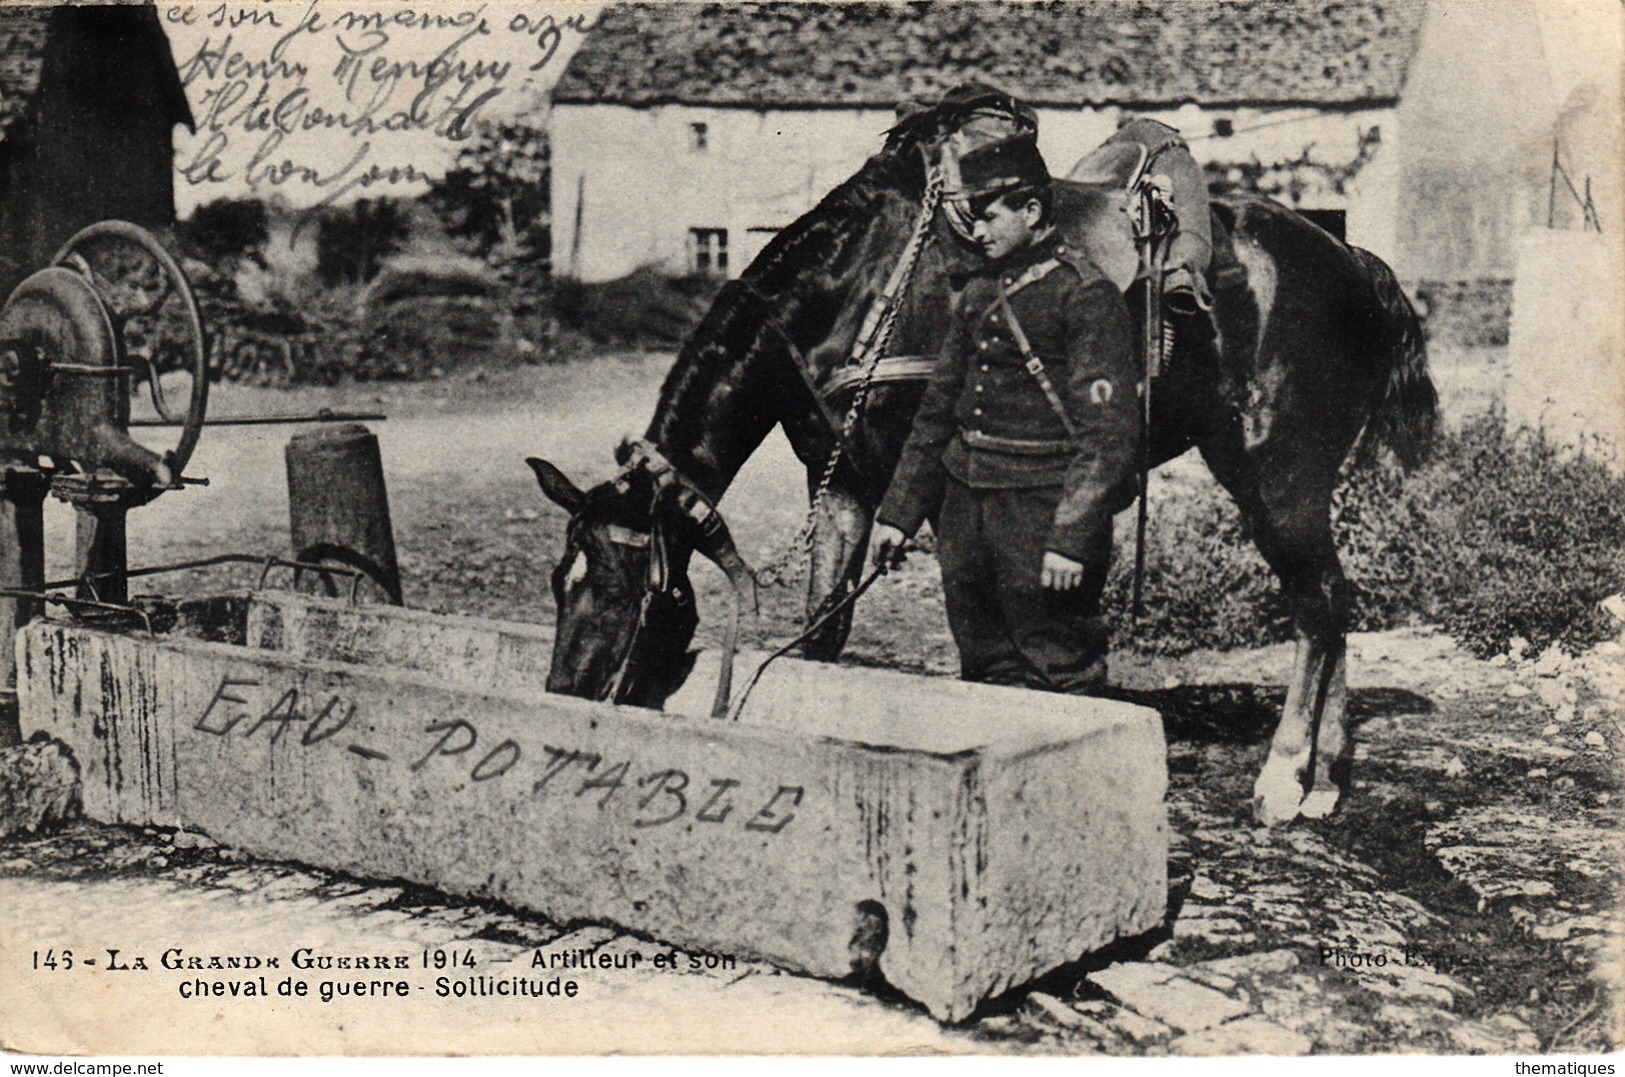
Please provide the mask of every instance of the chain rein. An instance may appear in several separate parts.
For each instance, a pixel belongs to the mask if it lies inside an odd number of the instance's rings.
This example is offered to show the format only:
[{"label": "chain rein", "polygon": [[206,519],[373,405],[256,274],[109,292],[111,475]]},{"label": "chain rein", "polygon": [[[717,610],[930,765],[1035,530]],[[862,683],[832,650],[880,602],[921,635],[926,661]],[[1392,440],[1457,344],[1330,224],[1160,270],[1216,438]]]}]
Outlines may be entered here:
[{"label": "chain rein", "polygon": [[919,216],[909,243],[892,276],[896,294],[881,297],[886,306],[877,326],[871,333],[860,332],[854,356],[862,355],[864,371],[844,420],[839,437],[826,462],[800,533],[777,560],[755,573],[763,586],[787,586],[800,576],[797,566],[805,567],[811,553],[816,523],[836,471],[866,405],[875,374],[890,338],[942,196],[946,180],[942,170],[933,165],[930,169]]}]

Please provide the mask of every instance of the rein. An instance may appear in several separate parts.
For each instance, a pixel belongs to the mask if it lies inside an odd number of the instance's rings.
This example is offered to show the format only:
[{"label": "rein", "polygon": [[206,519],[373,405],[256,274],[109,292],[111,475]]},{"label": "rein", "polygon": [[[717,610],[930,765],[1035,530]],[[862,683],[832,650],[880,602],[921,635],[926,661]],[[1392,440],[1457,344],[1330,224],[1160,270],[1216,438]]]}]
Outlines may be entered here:
[{"label": "rein", "polygon": [[[835,426],[833,413],[814,383],[804,355],[770,313],[764,315],[763,323],[788,345],[793,363],[804,380],[836,438],[812,498],[807,516],[799,533],[781,557],[761,571],[759,578],[767,585],[785,585],[792,577],[785,574],[791,563],[804,562],[810,553],[816,524],[837,469],[847,452],[856,425],[863,413],[883,357],[920,256],[930,236],[930,228],[941,202],[946,181],[942,170],[927,162],[928,178],[913,232],[883,289],[867,311],[844,369],[861,368],[854,397],[839,428]],[[747,285],[741,287],[767,306],[769,301]],[[841,380],[842,389],[853,380],[849,377]]]},{"label": "rein", "polygon": [[807,639],[843,610],[854,604],[890,566],[878,564],[860,584],[851,590],[810,624],[798,635],[774,651],[761,662],[748,682],[731,714],[732,720],[737,721],[742,713],[754,688],[770,664]]}]

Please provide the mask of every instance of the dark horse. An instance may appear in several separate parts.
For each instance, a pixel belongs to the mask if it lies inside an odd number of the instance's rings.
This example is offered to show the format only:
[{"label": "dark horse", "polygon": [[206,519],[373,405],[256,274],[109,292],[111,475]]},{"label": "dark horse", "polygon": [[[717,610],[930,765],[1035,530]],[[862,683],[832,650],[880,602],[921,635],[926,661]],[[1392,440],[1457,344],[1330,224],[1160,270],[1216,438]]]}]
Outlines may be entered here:
[{"label": "dark horse", "polygon": [[[717,562],[743,592],[751,581],[713,505],[775,425],[781,425],[816,487],[854,391],[853,344],[918,227],[930,229],[896,308],[888,355],[932,356],[944,337],[954,290],[979,257],[955,235],[944,213],[921,219],[936,154],[963,118],[931,109],[901,122],[862,169],[786,230],[720,296],[677,356],[643,440],[620,447],[618,476],[584,492],[544,460],[530,460],[547,495],[571,513],[563,556],[552,576],[559,621],[549,690],[658,707],[687,677],[696,618],[686,565],[695,549]],[[1335,807],[1352,752],[1346,724],[1345,627],[1351,600],[1330,531],[1330,503],[1342,464],[1361,435],[1390,447],[1403,464],[1419,460],[1435,425],[1435,400],[1418,319],[1387,266],[1267,199],[1240,196],[1217,199],[1212,210],[1242,270],[1215,294],[1216,340],[1187,332],[1154,386],[1150,455],[1152,467],[1196,446],[1215,477],[1232,495],[1290,602],[1297,643],[1289,694],[1253,799],[1256,817],[1270,823],[1327,815]],[[923,388],[922,362],[884,363],[816,514],[808,608],[810,617],[849,589],[861,572],[871,519],[900,452]],[[1057,222],[1069,234],[1124,219],[1122,189],[1058,183]],[[807,647],[810,657],[834,658],[850,624],[837,617]]]}]

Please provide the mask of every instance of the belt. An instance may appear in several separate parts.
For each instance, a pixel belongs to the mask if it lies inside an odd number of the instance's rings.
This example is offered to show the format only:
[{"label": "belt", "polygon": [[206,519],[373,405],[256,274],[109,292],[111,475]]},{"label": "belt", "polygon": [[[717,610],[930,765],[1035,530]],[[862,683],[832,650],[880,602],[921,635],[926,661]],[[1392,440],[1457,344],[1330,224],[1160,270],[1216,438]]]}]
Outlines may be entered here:
[{"label": "belt", "polygon": [[1041,456],[1068,454],[1078,451],[1079,445],[1070,439],[1020,439],[1000,437],[973,430],[961,430],[959,437],[968,448],[1012,455]]}]

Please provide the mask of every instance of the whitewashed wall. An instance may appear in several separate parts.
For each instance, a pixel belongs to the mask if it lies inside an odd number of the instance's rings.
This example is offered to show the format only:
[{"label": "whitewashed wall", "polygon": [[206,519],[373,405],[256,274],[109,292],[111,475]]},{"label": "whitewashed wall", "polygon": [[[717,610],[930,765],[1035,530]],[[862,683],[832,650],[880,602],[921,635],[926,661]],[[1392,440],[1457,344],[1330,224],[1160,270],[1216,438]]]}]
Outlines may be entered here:
[{"label": "whitewashed wall", "polygon": [[[549,127],[553,160],[553,244],[555,269],[591,281],[619,277],[645,264],[678,273],[685,271],[690,228],[726,228],[729,233],[729,266],[734,276],[749,262],[751,229],[773,229],[788,224],[854,171],[881,145],[882,134],[895,118],[890,111],[758,111],[670,106],[650,108],[562,105],[555,108]],[[707,124],[707,149],[701,153],[690,148],[693,123]],[[579,256],[573,262],[580,192]]]},{"label": "whitewashed wall", "polygon": [[[1181,130],[1199,164],[1246,165],[1256,162],[1267,166],[1304,159],[1311,164],[1291,171],[1309,185],[1295,201],[1284,193],[1276,197],[1296,209],[1345,211],[1347,240],[1388,259],[1395,248],[1400,177],[1398,145],[1402,134],[1393,108],[1333,111],[1311,108],[1201,108],[1193,105],[1174,110],[1143,113]],[[1361,135],[1375,130],[1381,137],[1375,149],[1340,193],[1316,166],[1341,170],[1359,157]],[[1233,133],[1219,136],[1216,125],[1227,120]]]},{"label": "whitewashed wall", "polygon": [[1534,229],[1519,235],[1509,344],[1506,416],[1509,426],[1541,430],[1553,441],[1600,455],[1621,471],[1625,446],[1625,251],[1616,235],[1585,231]]},{"label": "whitewashed wall", "polygon": [[1557,115],[1556,93],[1543,47],[1538,8],[1564,6],[1554,0],[1438,0],[1431,5],[1399,108],[1406,129],[1417,134],[1403,143],[1400,240],[1396,268],[1402,279],[1450,280],[1513,277],[1518,233],[1525,227],[1545,221],[1548,170]]},{"label": "whitewashed wall", "polygon": [[[553,159],[553,246],[555,270],[591,281],[616,278],[645,265],[676,273],[686,271],[690,228],[725,228],[729,234],[729,273],[737,276],[772,233],[805,212],[879,148],[895,113],[878,109],[770,111],[674,106],[640,108],[606,105],[558,105],[549,122]],[[1398,134],[1392,110],[1331,113],[1318,110],[1202,109],[1192,106],[1151,115],[1184,131],[1199,162],[1274,164],[1309,152],[1312,160],[1338,166],[1356,158],[1360,131],[1380,126],[1384,142],[1345,193],[1311,188],[1298,208],[1347,210],[1349,239],[1386,257],[1394,245],[1398,177],[1390,142]],[[1040,148],[1058,175],[1116,130],[1120,109],[1040,109]],[[694,123],[707,125],[707,149],[691,148]],[[1213,133],[1216,121],[1228,119],[1235,133],[1223,138]]]}]

